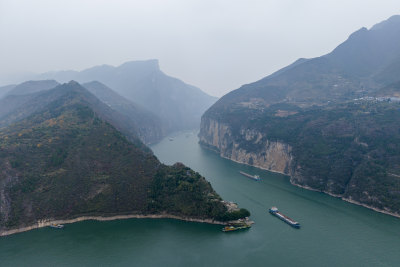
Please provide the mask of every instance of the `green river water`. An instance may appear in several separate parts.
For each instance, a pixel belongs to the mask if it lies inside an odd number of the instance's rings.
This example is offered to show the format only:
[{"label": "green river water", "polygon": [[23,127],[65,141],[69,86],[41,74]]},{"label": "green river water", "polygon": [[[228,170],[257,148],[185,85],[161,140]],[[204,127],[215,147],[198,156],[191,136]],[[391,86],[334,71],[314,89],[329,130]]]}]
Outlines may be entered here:
[{"label": "green river water", "polygon": [[[172,142],[167,138],[152,147],[155,154],[163,163],[170,164],[180,161],[199,172],[209,180],[216,191],[226,200],[233,201],[246,208],[252,213],[251,218],[255,223],[251,229],[239,232],[223,233],[220,226],[165,219],[133,219],[107,222],[87,221],[68,225],[62,230],[44,228],[0,238],[0,266],[191,266],[372,266],[400,266],[400,219],[372,211],[340,200],[321,193],[309,191],[290,185],[288,177],[232,162],[221,158],[213,152],[204,149],[198,146],[196,133],[181,133],[175,135]],[[286,215],[301,223],[302,229],[296,230],[268,213],[270,206],[276,206]],[[239,171],[260,175],[262,181],[254,181],[239,174]]]}]

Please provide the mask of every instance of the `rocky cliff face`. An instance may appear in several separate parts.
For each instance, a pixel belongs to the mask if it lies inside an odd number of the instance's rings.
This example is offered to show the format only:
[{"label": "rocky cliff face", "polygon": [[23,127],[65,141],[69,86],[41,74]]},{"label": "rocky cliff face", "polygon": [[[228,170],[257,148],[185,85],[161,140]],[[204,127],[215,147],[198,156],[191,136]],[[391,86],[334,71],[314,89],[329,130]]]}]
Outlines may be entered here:
[{"label": "rocky cliff face", "polygon": [[398,189],[400,185],[400,166],[400,138],[398,132],[400,122],[399,103],[367,100],[356,100],[354,102],[302,110],[297,112],[285,112],[289,116],[283,117],[282,105],[278,107],[270,107],[263,110],[245,108],[239,109],[231,108],[230,112],[220,114],[210,111],[203,115],[199,137],[200,143],[218,152],[221,156],[235,161],[271,171],[289,175],[291,184],[339,197],[345,200],[396,216],[400,216],[400,195]]},{"label": "rocky cliff face", "polygon": [[[214,119],[203,117],[201,124],[201,130],[199,136],[201,144],[218,152],[221,156],[237,162],[246,164],[271,171],[288,175],[292,174],[293,164],[292,151],[292,147],[288,144],[277,141],[269,141],[264,134],[256,130],[243,128],[239,130],[239,136],[234,135],[232,130],[228,124],[221,123]],[[250,149],[250,147],[257,147],[257,150]]]},{"label": "rocky cliff face", "polygon": [[219,152],[221,156],[257,167],[289,175],[292,184],[333,195],[385,212],[389,212],[398,216],[400,212],[400,163],[400,107],[397,101],[399,72],[400,16],[395,16],[369,30],[364,28],[350,36],[348,40],[337,47],[333,52],[323,56],[306,60],[301,59],[269,76],[253,83],[247,84],[225,95],[206,111],[202,117],[200,142]]}]

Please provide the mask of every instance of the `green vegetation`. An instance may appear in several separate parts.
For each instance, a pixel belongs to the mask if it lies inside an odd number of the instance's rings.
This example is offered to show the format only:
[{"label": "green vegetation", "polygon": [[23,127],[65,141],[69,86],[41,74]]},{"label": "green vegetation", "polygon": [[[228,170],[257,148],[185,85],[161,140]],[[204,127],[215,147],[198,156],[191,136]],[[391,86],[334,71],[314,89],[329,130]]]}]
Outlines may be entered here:
[{"label": "green vegetation", "polygon": [[[224,156],[229,156],[234,144],[240,146],[235,148],[258,154],[261,159],[265,154],[266,141],[281,141],[292,146],[293,162],[289,172],[292,176],[292,181],[319,190],[343,196],[377,208],[400,213],[400,104],[387,102],[387,97],[400,97],[400,57],[400,16],[394,16],[370,29],[363,28],[355,32],[344,42],[335,48],[331,53],[311,59],[301,59],[286,67],[256,82],[244,85],[219,99],[202,117],[202,123],[207,129],[209,118],[228,128],[225,136],[220,137],[217,149],[223,148]],[[215,138],[219,133],[213,133],[201,128],[202,142],[216,145]],[[258,132],[257,140],[251,140],[251,131]],[[365,96],[386,97],[379,100]]]},{"label": "green vegetation", "polygon": [[233,108],[232,112],[210,115],[215,119],[229,124],[232,130],[235,141],[239,147],[247,151],[262,153],[263,146],[253,140],[246,140],[240,133],[240,129],[252,129],[264,134],[262,142],[268,141],[279,141],[292,145],[294,160],[291,173],[295,182],[319,190],[347,197],[371,206],[396,212],[400,211],[400,143],[400,104],[383,101],[354,101],[346,103],[329,105],[322,107],[312,107],[286,117],[275,116],[277,109],[273,106],[261,112],[257,110]]},{"label": "green vegetation", "polygon": [[224,213],[220,218],[219,216],[219,220],[224,221],[229,221],[236,220],[242,218],[248,217],[250,216],[250,212],[246,209],[242,209],[236,211],[228,212]]},{"label": "green vegetation", "polygon": [[217,217],[226,211],[226,207],[222,204],[221,199],[212,189],[211,185],[199,174],[179,163],[177,163],[171,167],[163,166],[155,175],[151,190],[151,197],[149,207],[151,211],[156,210],[167,210],[170,212],[183,214],[187,216],[208,216]]},{"label": "green vegetation", "polygon": [[109,123],[105,121],[88,105],[92,100],[67,86],[64,94],[36,113],[6,128],[0,129],[0,230],[26,226],[43,219],[68,219],[84,215],[107,216],[127,214],[159,214],[163,213],[199,219],[219,219],[226,215],[227,210],[218,195],[203,177],[181,164],[166,166],[160,163],[148,148],[143,151],[144,144],[134,145],[120,132]]}]

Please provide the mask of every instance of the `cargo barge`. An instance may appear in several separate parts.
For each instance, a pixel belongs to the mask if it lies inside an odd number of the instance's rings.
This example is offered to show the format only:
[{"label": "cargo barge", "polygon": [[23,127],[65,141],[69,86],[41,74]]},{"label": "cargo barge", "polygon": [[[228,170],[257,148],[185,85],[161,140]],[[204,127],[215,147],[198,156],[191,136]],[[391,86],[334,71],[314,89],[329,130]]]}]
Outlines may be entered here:
[{"label": "cargo barge", "polygon": [[276,207],[271,207],[269,210],[269,212],[273,215],[277,217],[291,226],[298,229],[300,228],[300,224],[292,219],[286,216],[279,212],[278,208]]},{"label": "cargo barge", "polygon": [[240,175],[241,173],[242,175],[257,181],[261,179],[260,178],[258,175],[251,175],[241,171],[239,171]]}]

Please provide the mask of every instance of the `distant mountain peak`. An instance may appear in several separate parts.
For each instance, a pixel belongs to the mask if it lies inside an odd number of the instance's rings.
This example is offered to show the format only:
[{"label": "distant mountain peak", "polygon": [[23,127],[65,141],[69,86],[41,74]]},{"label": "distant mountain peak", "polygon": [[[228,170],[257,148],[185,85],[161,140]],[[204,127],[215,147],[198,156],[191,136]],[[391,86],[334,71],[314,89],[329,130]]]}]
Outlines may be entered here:
[{"label": "distant mountain peak", "polygon": [[33,80],[24,82],[16,86],[6,94],[9,95],[21,95],[28,94],[44,90],[46,90],[54,88],[60,84],[58,82],[54,80],[49,79],[47,80]]},{"label": "distant mountain peak", "polygon": [[392,25],[400,25],[400,15],[394,15],[389,18],[388,19],[376,24],[370,29],[371,31],[378,30],[382,29],[386,27],[390,27]]},{"label": "distant mountain peak", "polygon": [[137,67],[150,69],[155,70],[159,70],[160,68],[158,59],[151,59],[147,60],[131,61],[129,61],[124,63],[117,67],[118,68],[135,68]]},{"label": "distant mountain peak", "polygon": [[79,83],[74,80],[72,80],[66,84],[73,86],[80,85]]},{"label": "distant mountain peak", "polygon": [[348,39],[350,39],[358,37],[364,35],[368,32],[368,29],[365,27],[363,27],[358,30],[354,32],[350,35]]},{"label": "distant mountain peak", "polygon": [[[216,114],[233,107],[253,104],[259,107],[279,102],[292,103],[303,106],[328,103],[332,101],[340,101],[356,98],[377,90],[381,87],[398,81],[400,76],[400,15],[395,15],[383,22],[377,24],[369,30],[364,27],[351,34],[348,39],[339,45],[330,53],[319,57],[308,59],[301,59],[256,82],[248,84],[224,96],[213,106],[207,112],[211,114]],[[252,102],[258,101],[256,105]]]},{"label": "distant mountain peak", "polygon": [[169,132],[177,130],[197,128],[199,124],[202,113],[216,101],[215,97],[210,96],[194,86],[189,85],[178,79],[167,75],[161,70],[157,59],[151,59],[147,60],[129,61],[117,66],[112,66],[106,65],[94,67],[80,71],[54,73],[49,76],[43,75],[42,78],[53,78],[61,82],[67,82],[73,80],[83,83],[97,81],[110,88],[126,99],[142,107],[162,119],[165,132]]}]

